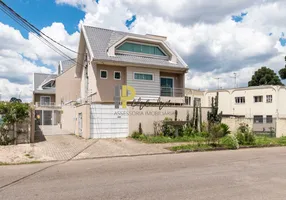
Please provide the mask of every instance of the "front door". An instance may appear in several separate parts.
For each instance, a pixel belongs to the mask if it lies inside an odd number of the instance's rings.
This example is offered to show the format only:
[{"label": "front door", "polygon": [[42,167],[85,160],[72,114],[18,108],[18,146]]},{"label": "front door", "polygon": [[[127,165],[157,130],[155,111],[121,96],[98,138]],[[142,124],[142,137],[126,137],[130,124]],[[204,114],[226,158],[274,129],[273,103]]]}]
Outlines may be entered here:
[{"label": "front door", "polygon": [[173,78],[161,77],[161,96],[173,96],[173,92],[174,80]]}]

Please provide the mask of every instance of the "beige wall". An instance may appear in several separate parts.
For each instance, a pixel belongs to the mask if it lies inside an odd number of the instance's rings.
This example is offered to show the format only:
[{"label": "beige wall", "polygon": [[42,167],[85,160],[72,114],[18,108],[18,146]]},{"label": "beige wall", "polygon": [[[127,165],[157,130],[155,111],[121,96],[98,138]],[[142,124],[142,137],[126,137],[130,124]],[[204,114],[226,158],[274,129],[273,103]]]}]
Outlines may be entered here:
[{"label": "beige wall", "polygon": [[55,100],[55,94],[34,94],[33,100],[35,101],[33,102],[35,105],[36,102],[40,102],[40,97],[43,96],[47,96],[51,97],[51,101],[52,103],[55,102],[56,98]]},{"label": "beige wall", "polygon": [[78,118],[78,114],[81,113],[82,113],[82,137],[87,139],[90,138],[90,105],[86,104],[78,106],[62,106],[62,118],[61,116],[62,129],[69,132],[74,134],[79,135]]},{"label": "beige wall", "polygon": [[276,123],[276,137],[279,137],[286,136],[286,118],[281,118],[277,120]]},{"label": "beige wall", "polygon": [[[129,106],[128,108],[130,113],[129,118],[129,134],[133,134],[131,133],[138,130],[139,124],[140,122],[144,133],[147,134],[153,134],[154,132],[154,127],[153,125],[154,121],[161,121],[165,119],[163,118],[169,117],[173,119],[174,121],[175,114],[174,114],[176,109],[178,111],[178,115],[177,119],[183,121],[187,120],[186,119],[187,113],[189,110],[190,118],[191,119],[193,115],[193,108],[191,107],[180,106],[176,107],[165,107],[161,110],[160,111],[158,107],[144,107],[140,112],[139,107],[133,107]],[[207,121],[207,112],[211,109],[207,108],[202,108],[202,121]]]},{"label": "beige wall", "polygon": [[[122,85],[126,84],[126,68],[124,67],[117,66],[101,65],[97,65],[96,68],[96,79],[97,93],[93,99],[93,101],[98,102],[114,102],[114,94],[115,86],[118,85]],[[108,78],[106,79],[101,79],[100,76],[100,70],[107,70],[108,72]],[[116,71],[120,71],[121,73],[121,80],[115,80],[114,77],[114,72]]]},{"label": "beige wall", "polygon": [[82,137],[87,139],[90,138],[90,105],[88,104],[84,104],[76,107],[75,118],[76,118],[75,125],[75,134],[78,135],[79,135],[78,118],[78,114],[81,113],[82,113]]},{"label": "beige wall", "polygon": [[74,66],[56,78],[56,105],[61,105],[61,101],[66,102],[78,99],[80,96],[80,78],[75,78],[75,66]]},{"label": "beige wall", "polygon": [[222,119],[222,123],[224,123],[228,125],[231,132],[236,133],[241,123],[245,123],[248,124],[250,129],[254,128],[253,127],[253,119],[241,117],[223,117]]}]

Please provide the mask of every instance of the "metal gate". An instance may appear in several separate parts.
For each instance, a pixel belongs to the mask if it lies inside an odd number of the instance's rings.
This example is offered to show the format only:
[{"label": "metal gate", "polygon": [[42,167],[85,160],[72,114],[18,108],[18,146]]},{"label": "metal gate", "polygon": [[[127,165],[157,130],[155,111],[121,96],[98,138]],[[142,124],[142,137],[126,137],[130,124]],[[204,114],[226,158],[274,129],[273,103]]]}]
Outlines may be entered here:
[{"label": "metal gate", "polygon": [[68,134],[63,131],[62,131],[60,126],[61,118],[61,114],[60,110],[52,109],[39,109],[35,110],[35,140],[36,140],[40,141],[45,140],[45,135],[51,135]]},{"label": "metal gate", "polygon": [[90,128],[91,138],[117,138],[128,137],[129,133],[129,120],[127,112],[127,109],[115,109],[114,105],[112,104],[104,105],[106,104],[91,104],[90,124]]}]

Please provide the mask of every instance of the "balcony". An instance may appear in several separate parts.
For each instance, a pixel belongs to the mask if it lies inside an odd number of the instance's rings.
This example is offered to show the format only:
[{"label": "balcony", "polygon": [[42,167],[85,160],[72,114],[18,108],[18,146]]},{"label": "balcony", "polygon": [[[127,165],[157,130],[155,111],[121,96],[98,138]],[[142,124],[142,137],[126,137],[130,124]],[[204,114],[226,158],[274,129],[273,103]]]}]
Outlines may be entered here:
[{"label": "balcony", "polygon": [[56,108],[61,106],[57,106],[55,102],[36,102],[35,104],[35,108],[36,106],[37,108],[39,107],[52,108]]},{"label": "balcony", "polygon": [[162,101],[166,102],[171,101],[169,102],[174,103],[183,104],[184,102],[184,88],[177,88],[165,87],[161,87],[160,92],[160,97],[162,100]]}]

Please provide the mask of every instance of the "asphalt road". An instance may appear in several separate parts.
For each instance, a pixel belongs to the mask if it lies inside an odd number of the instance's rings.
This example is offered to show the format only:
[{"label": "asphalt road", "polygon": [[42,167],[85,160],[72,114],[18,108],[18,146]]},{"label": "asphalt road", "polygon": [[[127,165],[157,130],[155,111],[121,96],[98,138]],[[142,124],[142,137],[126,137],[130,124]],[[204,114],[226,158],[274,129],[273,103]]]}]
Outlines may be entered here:
[{"label": "asphalt road", "polygon": [[90,199],[94,200],[103,199],[179,199],[210,199],[214,200],[235,199],[267,200],[278,199],[286,200],[286,148],[269,148],[265,149],[252,149],[245,150],[178,154],[168,155],[148,156],[91,160],[71,161],[64,163],[51,163],[15,166],[4,166],[0,167],[0,199],[7,200],[30,199],[53,200],[64,199],[73,200]]}]

